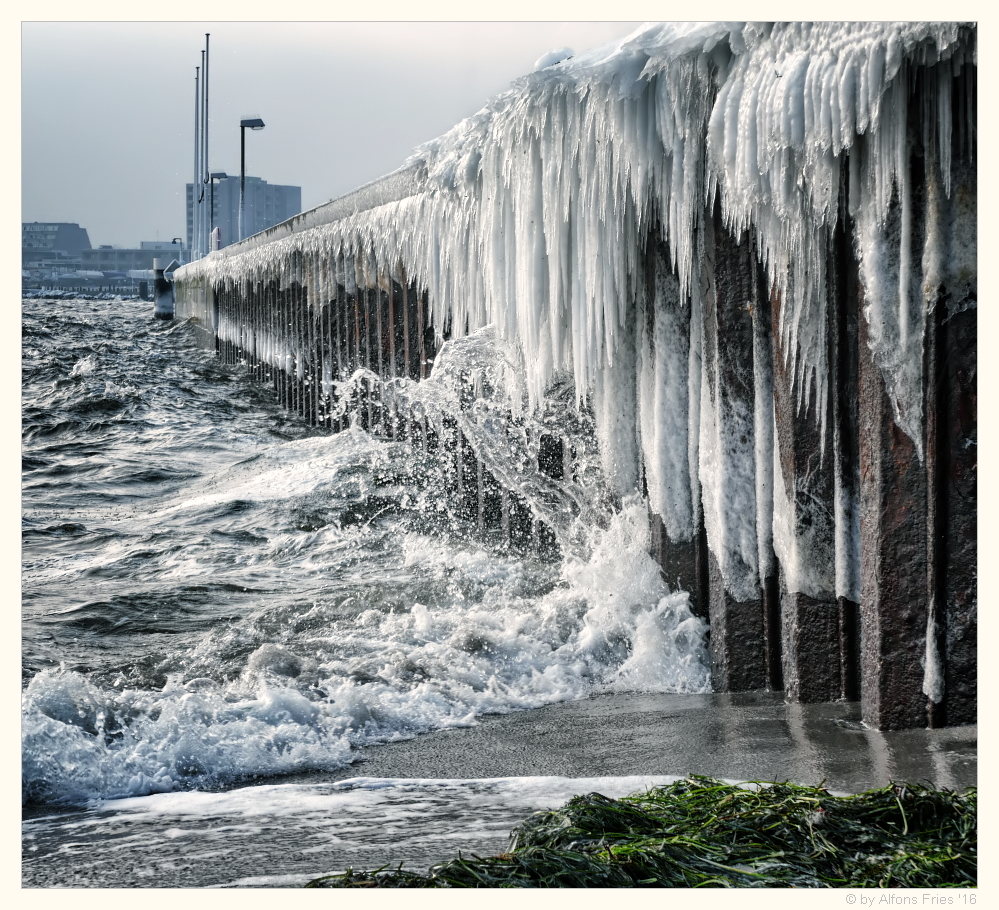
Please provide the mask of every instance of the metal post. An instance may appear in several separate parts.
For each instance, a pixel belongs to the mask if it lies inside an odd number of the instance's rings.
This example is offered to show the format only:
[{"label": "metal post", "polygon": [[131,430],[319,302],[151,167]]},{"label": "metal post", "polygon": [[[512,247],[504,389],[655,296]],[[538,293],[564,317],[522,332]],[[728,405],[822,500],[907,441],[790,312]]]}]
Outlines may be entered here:
[{"label": "metal post", "polygon": [[241,123],[240,128],[241,157],[240,170],[239,224],[239,239],[243,240],[245,236],[244,205],[245,181],[245,127]]},{"label": "metal post", "polygon": [[266,126],[261,118],[249,118],[240,120],[241,141],[240,198],[239,215],[240,227],[240,240],[244,239],[246,235],[245,218],[245,128],[258,131]]},{"label": "metal post", "polygon": [[192,228],[191,241],[192,259],[197,257],[197,251],[199,247],[198,232],[198,209],[197,192],[199,181],[200,122],[200,67],[196,67],[195,88],[195,113],[194,136],[194,168],[192,182]]},{"label": "metal post", "polygon": [[[203,142],[204,146],[203,174],[202,185],[210,183],[209,170],[209,33],[206,33],[206,44],[204,58],[205,62],[204,77],[204,106],[203,110],[204,120]],[[204,233],[205,245],[205,253],[210,252],[211,244],[210,236],[213,225],[210,212],[206,212],[206,229]]]},{"label": "metal post", "polygon": [[[198,153],[198,171],[196,181],[199,189],[198,206],[198,233],[199,239],[198,252],[199,258],[204,256],[206,244],[204,218],[204,210],[202,206],[204,195],[203,177],[204,169],[204,127],[205,123],[204,114],[205,91],[204,78],[202,78],[201,91],[201,110],[200,141]],[[201,53],[202,65],[202,73],[204,76],[205,53],[203,49]]]}]

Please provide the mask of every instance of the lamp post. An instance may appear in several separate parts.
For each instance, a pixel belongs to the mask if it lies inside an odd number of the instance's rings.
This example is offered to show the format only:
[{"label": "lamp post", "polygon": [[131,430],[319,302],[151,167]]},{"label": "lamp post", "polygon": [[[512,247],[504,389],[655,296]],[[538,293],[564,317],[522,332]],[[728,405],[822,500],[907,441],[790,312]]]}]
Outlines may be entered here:
[{"label": "lamp post", "polygon": [[191,198],[192,207],[191,212],[192,217],[191,226],[191,245],[192,261],[197,256],[197,252],[200,248],[200,211],[198,193],[200,178],[200,87],[199,79],[200,67],[196,67],[195,86],[195,112],[194,135],[194,168]]},{"label": "lamp post", "polygon": [[[202,72],[203,80],[203,100],[202,115],[203,119],[202,142],[203,155],[202,160],[202,185],[201,198],[204,199],[204,186],[210,182],[209,175],[209,40],[210,34],[206,33],[205,49],[203,53],[204,68]],[[202,215],[209,215],[208,219],[203,217],[202,244],[201,255],[206,255],[210,248],[210,213],[206,211]]]},{"label": "lamp post", "polygon": [[210,185],[210,224],[209,237],[215,229],[214,214],[214,188],[216,180],[223,180],[228,179],[228,175],[224,172],[212,172],[210,175],[211,184]]},{"label": "lamp post", "polygon": [[240,120],[241,140],[241,165],[240,188],[239,219],[240,240],[245,239],[245,218],[244,205],[245,183],[245,129],[261,130],[265,125],[261,118],[249,118]]}]

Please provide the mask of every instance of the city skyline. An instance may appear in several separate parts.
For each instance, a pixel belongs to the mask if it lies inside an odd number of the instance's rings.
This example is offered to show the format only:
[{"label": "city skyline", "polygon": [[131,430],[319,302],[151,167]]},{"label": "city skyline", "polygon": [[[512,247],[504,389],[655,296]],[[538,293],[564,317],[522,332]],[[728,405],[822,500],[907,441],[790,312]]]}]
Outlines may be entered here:
[{"label": "city skyline", "polygon": [[239,119],[261,116],[267,127],[247,136],[246,173],[272,183],[301,186],[304,211],[397,169],[418,145],[444,133],[533,68],[535,60],[556,47],[567,46],[579,51],[626,36],[639,24],[631,22],[356,23],[22,23],[22,221],[76,222],[88,230],[93,245],[137,246],[139,242],[186,236],[185,186],[194,176],[194,68],[200,65],[205,33],[210,33],[210,170],[239,175]]}]

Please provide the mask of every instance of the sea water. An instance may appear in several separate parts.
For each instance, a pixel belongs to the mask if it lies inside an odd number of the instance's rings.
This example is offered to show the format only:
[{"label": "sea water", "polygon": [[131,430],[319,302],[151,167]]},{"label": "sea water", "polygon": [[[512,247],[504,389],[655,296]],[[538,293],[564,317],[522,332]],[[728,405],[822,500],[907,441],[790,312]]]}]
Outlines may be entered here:
[{"label": "sea water", "polygon": [[[633,499],[609,505],[598,495],[600,476],[545,485],[524,465],[524,447],[512,438],[508,452],[489,442],[489,407],[480,425],[461,417],[491,467],[555,525],[561,556],[483,536],[454,509],[443,455],[374,437],[355,427],[331,436],[278,407],[272,390],[197,346],[193,325],[153,320],[148,302],[37,299],[22,301],[22,882],[28,886],[288,886],[328,872],[402,862],[416,870],[466,851],[488,854],[505,850],[511,829],[531,813],[592,789],[617,797],[692,772],[736,779],[789,779],[856,790],[904,778],[960,787],[975,782],[975,728],[879,734],[857,724],[856,706],[785,706],[781,694],[711,695],[705,624],[690,613],[687,593],[669,589],[648,553],[646,505]],[[482,334],[438,357],[443,379],[490,354]],[[424,390],[428,411],[447,407],[440,376]],[[558,509],[586,499],[585,522],[562,520]],[[577,474],[586,474],[586,439],[576,435]]]},{"label": "sea water", "polygon": [[207,788],[351,763],[358,747],[474,722],[483,713],[509,712],[612,690],[707,691],[710,686],[702,622],[691,615],[686,594],[668,590],[648,554],[644,504],[627,501],[564,558],[551,558],[485,541],[451,511],[440,458],[353,428],[331,436],[279,409],[270,390],[196,346],[192,325],[154,321],[148,304],[131,301],[23,301],[23,557],[22,784],[25,804],[63,804]]}]

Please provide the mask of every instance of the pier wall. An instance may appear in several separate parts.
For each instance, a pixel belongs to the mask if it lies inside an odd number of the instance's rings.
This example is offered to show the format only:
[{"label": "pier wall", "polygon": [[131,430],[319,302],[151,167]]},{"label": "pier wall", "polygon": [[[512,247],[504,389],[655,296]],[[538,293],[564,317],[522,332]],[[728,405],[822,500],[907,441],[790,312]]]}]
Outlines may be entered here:
[{"label": "pier wall", "polygon": [[[455,425],[440,433],[394,402],[387,379],[426,380],[442,343],[490,323],[519,347],[543,399],[550,378],[571,371],[580,403],[595,414],[604,471],[616,496],[639,492],[648,499],[652,552],[670,585],[689,591],[694,610],[709,621],[713,685],[717,691],[779,690],[799,703],[860,699],[865,723],[880,729],[974,723],[977,718],[977,192],[973,66],[911,66],[883,95],[902,124],[885,190],[876,188],[885,135],[858,134],[823,178],[833,214],[807,234],[775,236],[771,221],[735,218],[723,161],[712,185],[710,142],[695,163],[710,190],[690,209],[688,234],[678,234],[676,209],[627,191],[603,245],[593,243],[568,184],[561,222],[551,227],[549,208],[522,200],[549,198],[543,136],[523,150],[534,158],[503,213],[498,182],[489,185],[487,142],[467,170],[463,201],[448,204],[430,154],[384,179],[178,271],[176,315],[191,321],[224,361],[251,370],[307,421],[337,433],[353,416],[370,431],[450,453],[456,499],[481,529],[538,547],[554,545],[543,524],[485,468]],[[572,451],[560,438],[536,439],[538,465],[554,479],[572,476]],[[588,298],[573,282],[598,282],[604,308],[581,329],[578,315]],[[351,401],[339,401],[337,385],[361,368],[384,382],[352,386]],[[707,134],[710,108],[686,116]],[[592,256],[607,270],[593,280]],[[725,97],[715,73],[711,97]]]}]

